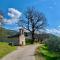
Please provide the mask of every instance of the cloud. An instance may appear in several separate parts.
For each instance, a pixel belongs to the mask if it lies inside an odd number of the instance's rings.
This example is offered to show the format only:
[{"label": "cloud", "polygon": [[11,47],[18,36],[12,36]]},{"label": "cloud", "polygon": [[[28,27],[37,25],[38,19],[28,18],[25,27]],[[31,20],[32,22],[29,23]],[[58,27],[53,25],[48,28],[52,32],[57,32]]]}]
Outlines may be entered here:
[{"label": "cloud", "polygon": [[4,19],[5,24],[13,24],[17,22],[17,20],[15,19]]},{"label": "cloud", "polygon": [[46,29],[46,32],[49,33],[57,35],[60,35],[60,28],[54,28],[52,29]]},{"label": "cloud", "polygon": [[47,29],[45,30],[49,33],[60,33],[60,31],[57,29]]},{"label": "cloud", "polygon": [[19,19],[4,19],[5,24],[7,24],[11,25],[17,23]]},{"label": "cloud", "polygon": [[6,24],[12,24],[17,23],[19,19],[22,15],[22,13],[16,9],[14,8],[9,8],[8,11],[8,16],[10,16],[10,19],[5,18],[4,21]]},{"label": "cloud", "polygon": [[9,8],[8,11],[8,15],[13,18],[19,18],[20,17],[22,13],[14,8]]}]

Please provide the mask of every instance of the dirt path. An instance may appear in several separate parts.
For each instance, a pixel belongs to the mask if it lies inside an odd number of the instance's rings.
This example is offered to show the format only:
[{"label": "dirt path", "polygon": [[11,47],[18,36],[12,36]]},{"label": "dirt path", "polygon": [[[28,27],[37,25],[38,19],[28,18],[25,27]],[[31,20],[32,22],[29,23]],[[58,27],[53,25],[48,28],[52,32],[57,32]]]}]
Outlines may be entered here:
[{"label": "dirt path", "polygon": [[20,47],[19,46],[17,50],[9,54],[2,59],[0,60],[35,60],[34,51],[35,53],[36,46],[34,45],[30,45],[28,46]]}]

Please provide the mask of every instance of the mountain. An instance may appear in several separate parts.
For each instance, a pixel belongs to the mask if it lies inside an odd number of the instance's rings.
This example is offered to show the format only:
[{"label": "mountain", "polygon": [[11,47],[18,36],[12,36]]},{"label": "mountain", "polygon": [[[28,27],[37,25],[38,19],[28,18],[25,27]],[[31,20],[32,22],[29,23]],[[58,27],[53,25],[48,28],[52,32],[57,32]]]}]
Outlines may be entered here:
[{"label": "mountain", "polygon": [[7,40],[7,39],[10,40],[6,37],[13,35],[14,35],[18,32],[16,31],[3,28],[0,27],[0,41]]},{"label": "mountain", "polygon": [[17,31],[5,29],[6,28],[0,28],[0,36],[4,35],[3,36],[13,35],[17,33]]},{"label": "mountain", "polygon": [[[3,28],[0,27],[0,41],[11,40],[17,40],[17,38],[16,37],[12,38],[7,38],[10,36],[18,35],[18,32],[16,31]],[[38,35],[39,39],[41,36],[42,38],[45,37],[43,38],[48,37],[46,38],[53,36],[54,37],[58,37],[54,35],[56,34],[47,33],[43,33],[45,34],[35,34],[35,39]],[[25,32],[25,36],[27,37],[27,35],[29,39],[29,37],[32,38],[30,37],[31,35],[29,32]]]}]

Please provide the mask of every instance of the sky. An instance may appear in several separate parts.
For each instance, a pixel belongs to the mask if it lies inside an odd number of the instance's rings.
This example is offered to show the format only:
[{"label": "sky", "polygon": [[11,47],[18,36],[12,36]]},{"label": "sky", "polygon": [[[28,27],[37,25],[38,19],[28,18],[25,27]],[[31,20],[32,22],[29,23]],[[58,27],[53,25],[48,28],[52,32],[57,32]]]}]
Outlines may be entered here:
[{"label": "sky", "polygon": [[[18,26],[13,23],[12,22],[14,22],[14,20],[13,19],[15,19],[15,22],[16,22],[16,18],[18,17],[19,18],[19,16],[21,16],[25,10],[27,9],[28,7],[35,7],[37,10],[43,12],[46,17],[48,26],[47,30],[50,29],[52,30],[52,29],[57,29],[60,28],[60,0],[0,0],[0,10],[2,10],[4,14],[4,18],[5,18],[5,20],[8,20],[8,22],[10,22],[4,27],[9,29],[18,29],[16,28]],[[13,11],[14,13],[11,14],[10,11]],[[14,12],[14,11],[17,11],[17,12]],[[15,13],[17,13],[15,16]],[[16,17],[16,15],[18,16]],[[13,17],[16,17],[16,18]],[[10,21],[10,20],[12,20]],[[13,21],[11,22],[11,21]],[[9,24],[9,23],[11,23]],[[13,28],[13,27],[15,27]],[[50,32],[48,31],[48,32]],[[11,9],[12,9],[12,10]],[[18,13],[17,12],[18,12]]]}]

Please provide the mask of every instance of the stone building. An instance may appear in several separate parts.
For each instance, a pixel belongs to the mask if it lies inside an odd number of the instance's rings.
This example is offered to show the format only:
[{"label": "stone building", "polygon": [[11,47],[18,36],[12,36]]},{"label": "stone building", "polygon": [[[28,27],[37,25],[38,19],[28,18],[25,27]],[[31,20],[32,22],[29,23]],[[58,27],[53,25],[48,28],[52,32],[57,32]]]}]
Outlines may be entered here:
[{"label": "stone building", "polygon": [[20,33],[19,36],[19,45],[25,45],[25,38],[24,33],[24,29],[20,29],[19,32]]},{"label": "stone building", "polygon": [[19,32],[15,35],[7,37],[10,38],[18,38],[18,39],[11,42],[15,45],[19,45],[20,46],[25,45],[25,40],[24,29],[21,28],[20,30],[19,28]]}]

